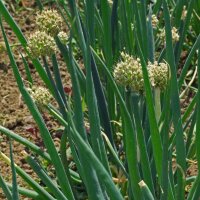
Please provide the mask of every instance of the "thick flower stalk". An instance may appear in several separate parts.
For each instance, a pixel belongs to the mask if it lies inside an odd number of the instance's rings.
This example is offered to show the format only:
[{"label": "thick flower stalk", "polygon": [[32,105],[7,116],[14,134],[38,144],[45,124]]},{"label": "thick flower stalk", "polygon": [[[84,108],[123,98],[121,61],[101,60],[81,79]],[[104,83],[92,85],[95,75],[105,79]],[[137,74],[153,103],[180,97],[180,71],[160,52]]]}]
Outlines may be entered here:
[{"label": "thick flower stalk", "polygon": [[28,46],[27,48],[29,52],[30,52],[32,57],[37,58],[40,56],[51,56],[56,50],[56,45],[54,39],[50,36],[45,33],[46,32],[37,31],[31,35],[30,36],[28,42]]},{"label": "thick flower stalk", "polygon": [[46,88],[42,87],[34,87],[30,89],[29,88],[29,92],[32,98],[37,106],[40,110],[44,110],[45,106],[47,106],[52,100],[52,96]]},{"label": "thick flower stalk", "polygon": [[36,23],[39,29],[40,30],[45,32],[53,37],[57,36],[60,31],[61,31],[62,25],[62,19],[61,17],[56,10],[45,10],[40,13],[38,13],[36,19]]},{"label": "thick flower stalk", "polygon": [[131,56],[123,52],[121,54],[122,60],[118,63],[117,64],[114,70],[114,77],[117,83],[121,85],[129,88],[133,91],[137,92],[142,93],[144,89],[144,82],[142,68],[139,59],[135,59]]},{"label": "thick flower stalk", "polygon": [[155,88],[154,92],[155,96],[155,103],[156,119],[158,123],[161,115],[160,92],[165,90],[167,86],[169,77],[169,72],[167,63],[159,63],[158,65],[158,62],[151,63],[149,62],[148,64],[150,76],[151,83],[154,88]]},{"label": "thick flower stalk", "polygon": [[168,65],[167,63],[159,63],[158,65],[158,62],[150,63],[149,61],[148,65],[150,72],[150,77],[152,86],[159,88],[162,92],[166,87],[168,83],[169,74]]}]

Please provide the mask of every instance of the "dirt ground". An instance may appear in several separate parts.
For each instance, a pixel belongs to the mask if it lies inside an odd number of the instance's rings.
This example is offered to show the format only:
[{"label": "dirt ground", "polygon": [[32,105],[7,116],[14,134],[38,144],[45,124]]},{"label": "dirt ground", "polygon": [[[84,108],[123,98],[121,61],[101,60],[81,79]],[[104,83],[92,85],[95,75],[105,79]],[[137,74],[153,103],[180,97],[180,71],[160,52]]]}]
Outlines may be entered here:
[{"label": "dirt ground", "polygon": [[[4,51],[4,44],[1,31],[0,33],[0,124],[38,145],[43,147],[43,143],[38,132],[37,127],[32,117],[22,99],[20,94],[14,77],[12,71],[6,51]],[[18,8],[13,5],[10,0],[5,2],[10,2],[7,6],[12,15],[22,30],[26,37],[35,30],[34,19],[37,10],[34,1],[28,0],[24,1]],[[27,81],[24,66],[19,53],[21,49],[17,40],[14,34],[4,20],[3,23],[7,36],[12,47],[13,52],[16,57],[18,66],[25,83],[26,85]],[[14,159],[16,164],[24,169],[29,174],[37,179],[36,175],[32,171],[29,166],[24,159],[24,146],[18,143],[19,142],[12,141],[13,147]],[[59,125],[47,114],[43,114],[46,124],[53,136],[56,145],[59,149],[59,137],[56,136],[60,134],[56,131]],[[0,173],[6,181],[11,183],[12,178],[11,169],[4,161],[0,159]],[[1,134],[0,135],[0,150],[9,157],[9,147],[8,138]],[[69,76],[66,71],[66,67],[60,58],[59,64],[60,63],[61,74],[64,86],[69,87]],[[36,86],[44,86],[33,66],[30,61],[28,61],[35,87]],[[19,186],[23,186],[27,187],[23,180],[19,176],[18,178]],[[0,200],[5,198],[0,188]],[[23,197],[20,198],[24,199]]]},{"label": "dirt ground", "polygon": [[[14,77],[12,71],[7,54],[6,53],[3,48],[4,44],[1,32],[0,33],[0,124],[6,127],[25,138],[33,142],[38,145],[43,146],[42,140],[37,132],[37,127],[32,117],[22,99],[20,94]],[[23,4],[17,8],[10,3],[13,2],[9,0],[5,2],[10,2],[9,9],[18,24],[26,36],[33,32],[35,28],[34,21],[35,12],[36,12],[35,6],[35,2],[30,0],[22,0]],[[25,70],[21,59],[19,53],[20,48],[17,40],[14,34],[9,27],[5,22],[3,22],[6,32],[15,55],[17,60],[17,64],[23,77],[26,83]],[[13,150],[15,163],[21,167],[29,174],[37,179],[37,178],[24,159],[24,146],[14,141],[13,142]],[[52,134],[57,147],[59,147],[59,137],[56,137],[57,133],[58,125],[52,118],[45,114],[45,119],[47,126]],[[0,159],[0,173],[6,181],[11,183],[11,169],[4,161]],[[0,150],[8,156],[9,156],[9,151],[8,138],[0,134]],[[28,61],[32,76],[34,80],[34,85],[38,86],[43,85],[34,68],[30,61]],[[61,73],[63,80],[64,85],[68,86],[69,82],[69,77],[66,72],[65,67],[60,59]],[[193,175],[197,174],[197,168],[196,164],[192,164],[188,171],[188,175]],[[19,186],[27,186],[22,179],[18,177]],[[5,198],[0,188],[0,200]],[[24,196],[20,198],[25,199]]]}]

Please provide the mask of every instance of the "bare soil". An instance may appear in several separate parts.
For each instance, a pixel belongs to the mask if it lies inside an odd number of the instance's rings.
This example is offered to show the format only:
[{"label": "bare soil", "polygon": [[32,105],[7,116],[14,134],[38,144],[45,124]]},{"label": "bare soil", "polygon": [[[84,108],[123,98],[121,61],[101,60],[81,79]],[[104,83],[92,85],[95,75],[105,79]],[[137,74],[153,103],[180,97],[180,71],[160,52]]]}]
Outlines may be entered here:
[{"label": "bare soil", "polygon": [[[20,94],[14,77],[6,51],[4,51],[4,44],[1,32],[0,33],[0,124],[6,127],[25,138],[42,147],[44,146],[42,141],[38,132],[37,126],[34,121],[31,115],[23,101]],[[35,30],[34,18],[37,10],[35,6],[35,2],[30,0],[25,0],[21,1],[21,5],[17,8],[15,4],[12,4],[12,1],[7,0],[8,4],[8,8],[25,35],[27,36]],[[26,84],[26,76],[24,67],[19,53],[21,49],[15,35],[5,21],[3,22],[6,32],[6,33],[17,61],[17,64],[20,70],[22,76]],[[25,147],[17,142],[12,141],[13,147],[13,151],[15,163],[26,171],[29,175],[33,177],[37,180],[37,177],[25,161],[24,153]],[[45,119],[46,124],[53,136],[56,146],[59,147],[59,135],[58,131],[59,125],[47,114],[42,115]],[[4,162],[6,161],[0,159],[0,173],[7,182],[12,183],[12,175],[10,167]],[[0,133],[0,151],[7,155],[9,157],[9,139]],[[38,86],[43,84],[37,73],[34,68],[30,61],[28,61],[32,76],[34,80],[34,85]],[[65,66],[63,64],[62,59],[59,60],[61,67],[61,73],[64,85],[69,85],[69,76],[66,72]],[[197,175],[198,171],[197,165],[195,162],[191,162],[191,164],[188,170],[188,176]],[[17,178],[19,185],[24,187],[29,188],[22,179],[18,176]],[[2,192],[0,188],[0,200],[6,199]],[[22,196],[21,195],[21,199],[29,199]]]},{"label": "bare soil", "polygon": [[[37,126],[34,121],[27,107],[24,103],[17,86],[12,70],[6,50],[4,44],[2,34],[0,31],[0,124],[43,148],[44,146],[42,141],[38,132]],[[23,0],[21,4],[18,7],[10,1],[5,1],[8,2],[7,6],[12,15],[26,37],[30,35],[35,29],[34,18],[37,11],[34,1],[28,0]],[[24,66],[20,54],[21,48],[18,41],[9,26],[4,20],[3,23],[8,38],[16,59],[18,67],[26,85],[28,85]],[[14,158],[15,163],[26,171],[29,175],[33,177],[37,180],[36,176],[27,163],[26,164],[24,153],[25,147],[17,142],[12,141]],[[43,117],[49,130],[52,134],[56,147],[59,148],[60,135],[58,131],[59,125],[51,117],[44,113]],[[6,161],[0,159],[0,173],[7,182],[12,183],[12,175],[10,167],[4,162]],[[9,158],[9,141],[7,137],[0,133],[0,151],[7,155]],[[29,68],[30,68],[32,77],[34,81],[34,86],[44,86],[44,85],[38,75],[31,62],[28,59]],[[66,71],[66,68],[61,58],[59,61],[63,83],[65,85],[69,88],[69,76]],[[17,178],[19,185],[24,187],[29,188],[22,179],[18,176]],[[6,199],[2,192],[0,188],[0,200]],[[29,199],[22,196],[21,195],[21,199]]]}]

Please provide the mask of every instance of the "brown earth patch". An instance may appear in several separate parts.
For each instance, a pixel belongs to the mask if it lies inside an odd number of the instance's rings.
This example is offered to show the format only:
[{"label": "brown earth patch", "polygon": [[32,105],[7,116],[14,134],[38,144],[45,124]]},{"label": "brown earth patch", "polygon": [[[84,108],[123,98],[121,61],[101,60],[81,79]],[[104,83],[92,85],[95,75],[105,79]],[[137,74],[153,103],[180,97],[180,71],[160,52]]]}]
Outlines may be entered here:
[{"label": "brown earth patch", "polygon": [[[17,86],[10,64],[3,40],[2,34],[0,31],[0,124],[43,148],[44,146],[36,125],[27,107],[24,103]],[[30,35],[35,29],[34,19],[36,11],[39,10],[35,6],[34,1],[29,0],[22,0],[17,9],[14,4],[9,1],[8,2],[7,6],[12,15],[26,37]],[[24,81],[25,85],[29,86],[28,85],[25,69],[21,58],[20,51],[23,53],[23,51],[16,37],[13,32],[5,21],[2,21],[8,38],[16,59],[17,64]],[[38,180],[36,174],[31,170],[29,166],[24,159],[24,153],[25,147],[17,142],[12,141],[14,159],[15,163],[27,172],[31,176]],[[52,134],[56,147],[59,148],[60,134],[56,131],[59,127],[58,123],[51,117],[47,114],[43,113],[43,117],[49,130]],[[7,182],[12,183],[12,175],[10,167],[6,164],[4,160],[0,159],[0,173]],[[4,135],[0,133],[0,150],[9,157],[9,139]],[[28,60],[29,66],[34,83],[35,86],[44,86],[43,82],[39,77],[30,60]],[[59,61],[61,73],[63,84],[69,86],[69,76],[66,71],[66,67],[60,56]],[[21,177],[17,176],[17,180],[20,186],[24,187],[29,188],[26,184]],[[0,188],[0,199],[5,199],[5,197]],[[20,199],[25,199],[22,195]]]}]

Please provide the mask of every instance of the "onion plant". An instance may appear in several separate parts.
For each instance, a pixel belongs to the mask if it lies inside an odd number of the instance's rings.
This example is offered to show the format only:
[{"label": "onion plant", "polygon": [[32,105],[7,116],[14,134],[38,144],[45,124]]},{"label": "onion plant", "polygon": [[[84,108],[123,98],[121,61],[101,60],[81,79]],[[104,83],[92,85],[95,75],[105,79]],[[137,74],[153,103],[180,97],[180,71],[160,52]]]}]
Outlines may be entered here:
[{"label": "onion plant", "polygon": [[[15,79],[24,101],[33,117],[38,127],[40,135],[44,143],[46,151],[42,151],[41,147],[0,125],[0,132],[8,137],[10,141],[10,158],[0,151],[0,156],[12,169],[12,183],[6,182],[0,173],[0,186],[8,199],[16,200],[22,194],[32,199],[56,199],[60,200],[89,199],[93,200],[102,199],[138,199],[160,199],[165,200],[198,199],[200,195],[200,175],[191,176],[187,174],[190,160],[194,160],[200,168],[200,90],[187,85],[186,78],[189,70],[197,66],[198,77],[197,82],[200,86],[200,38],[198,31],[193,31],[189,25],[191,20],[195,21],[199,20],[199,15],[195,0],[159,0],[155,1],[119,0],[53,0],[54,8],[43,6],[42,1],[37,1],[39,10],[35,19],[36,29],[27,39],[5,6],[4,2],[0,0],[0,24],[3,37]],[[20,43],[23,50],[22,59],[30,87],[26,88],[2,23],[7,23],[15,34]],[[22,144],[31,151],[25,153],[26,161],[37,175],[40,182],[36,181],[25,172],[21,167],[16,165],[12,149],[12,140]],[[60,150],[56,149],[52,136],[47,127],[43,118],[42,112],[46,112],[58,121],[63,130],[60,142]],[[65,92],[58,62],[58,54],[61,54],[66,66],[66,72],[70,74],[72,85],[72,96]],[[39,76],[44,83],[45,88],[38,87],[34,82],[28,65],[27,58],[31,60]],[[189,88],[194,94],[186,108],[181,113],[180,93],[185,94]],[[17,185],[16,174],[22,177],[24,181],[29,184],[29,189]],[[53,166],[55,178],[52,178],[43,163],[49,166]],[[67,152],[69,148],[76,169],[71,167]],[[183,51],[187,51],[187,58],[183,61],[181,56]],[[186,187],[191,189],[186,193]],[[57,103],[51,105],[52,100]],[[89,124],[87,129],[85,123]]]}]

